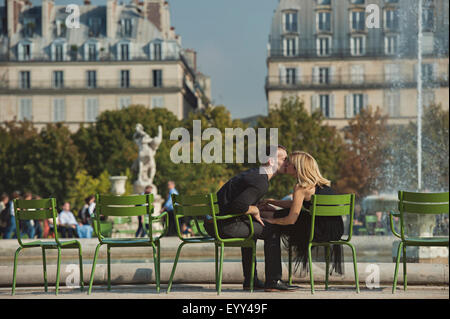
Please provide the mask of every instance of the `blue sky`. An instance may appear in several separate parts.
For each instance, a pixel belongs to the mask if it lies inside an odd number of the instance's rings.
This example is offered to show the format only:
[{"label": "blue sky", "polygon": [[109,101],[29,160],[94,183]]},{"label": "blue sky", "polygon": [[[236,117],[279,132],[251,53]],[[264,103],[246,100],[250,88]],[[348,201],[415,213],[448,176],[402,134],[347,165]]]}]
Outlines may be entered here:
[{"label": "blue sky", "polygon": [[[266,66],[267,44],[273,12],[278,4],[278,0],[168,0],[171,10],[171,22],[177,34],[181,35],[183,48],[194,48],[197,52],[197,64],[200,71],[211,77],[212,97],[214,105],[225,105],[230,111],[233,118],[241,118],[254,115],[267,114],[267,106],[264,88],[265,79],[267,71]],[[82,4],[83,0],[55,0],[56,4]],[[93,5],[105,5],[107,0],[92,0]],[[41,0],[32,0],[33,4],[40,5]],[[123,0],[126,4],[129,0]]]}]

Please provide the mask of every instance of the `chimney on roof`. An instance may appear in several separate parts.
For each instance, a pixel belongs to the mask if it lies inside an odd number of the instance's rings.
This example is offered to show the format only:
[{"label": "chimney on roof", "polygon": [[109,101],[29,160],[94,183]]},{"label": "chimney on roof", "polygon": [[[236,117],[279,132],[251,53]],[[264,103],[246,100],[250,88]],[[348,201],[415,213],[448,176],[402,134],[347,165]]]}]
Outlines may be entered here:
[{"label": "chimney on roof", "polygon": [[50,38],[51,32],[51,28],[52,22],[55,17],[54,12],[55,12],[55,8],[54,1],[52,0],[42,0],[41,13],[41,26],[42,28],[41,33],[43,38],[46,39]]}]

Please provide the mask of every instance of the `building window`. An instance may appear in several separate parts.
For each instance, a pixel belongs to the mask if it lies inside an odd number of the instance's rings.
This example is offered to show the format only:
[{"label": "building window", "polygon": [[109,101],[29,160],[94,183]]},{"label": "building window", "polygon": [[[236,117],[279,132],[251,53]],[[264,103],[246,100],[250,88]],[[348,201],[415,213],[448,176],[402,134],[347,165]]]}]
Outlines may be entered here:
[{"label": "building window", "polygon": [[385,54],[390,55],[394,55],[398,53],[398,36],[396,35],[388,35],[390,36],[385,36]]},{"label": "building window", "polygon": [[97,59],[97,45],[94,43],[90,43],[88,46],[88,60],[91,61],[96,61]]},{"label": "building window", "polygon": [[425,90],[423,93],[423,98],[422,103],[424,107],[428,107],[434,104],[435,102],[435,92],[432,90]]},{"label": "building window", "polygon": [[21,71],[20,74],[20,88],[23,89],[30,89],[30,71]]},{"label": "building window", "polygon": [[153,59],[156,60],[161,60],[162,58],[162,43],[160,42],[155,42],[153,45]]},{"label": "building window", "polygon": [[30,120],[32,120],[32,99],[30,98],[22,98],[21,100],[20,98],[19,111],[19,121]]},{"label": "building window", "polygon": [[65,121],[66,117],[66,113],[65,102],[64,98],[55,98],[53,101],[53,118],[54,122],[60,122]]},{"label": "building window", "polygon": [[162,70],[153,70],[153,87],[162,87]]},{"label": "building window", "polygon": [[317,31],[322,32],[330,32],[331,30],[331,13],[329,12],[318,12],[316,17],[317,19]]},{"label": "building window", "polygon": [[286,84],[290,84],[292,85],[296,84],[296,76],[297,78],[296,72],[296,68],[287,68],[286,71]]},{"label": "building window", "polygon": [[385,81],[389,83],[396,82],[397,82],[401,80],[400,70],[400,66],[397,64],[386,64],[385,67]]},{"label": "building window", "polygon": [[319,67],[318,71],[319,73],[319,77],[318,79],[320,84],[329,84],[330,82],[330,68],[328,67]]},{"label": "building window", "polygon": [[365,3],[365,0],[351,0],[350,2],[353,4],[361,5]]},{"label": "building window", "polygon": [[63,88],[64,86],[64,75],[63,71],[54,71],[53,74],[53,87],[56,88]]},{"label": "building window", "polygon": [[88,70],[87,73],[87,87],[90,88],[95,88],[97,87],[96,82],[96,71],[94,70]]},{"label": "building window", "polygon": [[129,61],[130,59],[130,44],[129,42],[125,42],[125,43],[122,42],[117,44],[117,60],[122,61]]},{"label": "building window", "polygon": [[64,53],[63,48],[64,48],[63,44],[55,44],[55,61],[63,61],[64,59]]},{"label": "building window", "polygon": [[131,103],[131,98],[128,96],[124,96],[126,97],[120,97],[119,102],[119,109],[123,109],[129,107],[129,106]]},{"label": "building window", "polygon": [[317,38],[317,55],[320,56],[326,56],[330,55],[331,51],[331,37],[321,37]]},{"label": "building window", "polygon": [[121,20],[122,26],[122,36],[127,37],[131,37],[132,35],[132,23],[133,25],[132,19],[128,18],[127,19],[123,19]]},{"label": "building window", "polygon": [[431,82],[435,81],[435,78],[433,64],[429,64],[429,63],[427,64],[422,64],[422,81],[425,82]]},{"label": "building window", "polygon": [[121,70],[120,81],[120,87],[123,88],[129,88],[130,86],[130,71],[128,70]]},{"label": "building window", "polygon": [[351,68],[351,80],[353,84],[360,84],[364,83],[364,66],[362,65],[352,65]]},{"label": "building window", "polygon": [[398,10],[394,9],[390,9],[385,11],[385,29],[389,30],[390,31],[395,31],[399,29],[399,19]]},{"label": "building window", "polygon": [[365,37],[363,36],[353,36],[355,37],[351,37],[350,42],[351,40],[350,47],[351,55],[356,56],[360,56],[365,54]]},{"label": "building window", "polygon": [[102,23],[102,19],[99,17],[91,17],[88,22],[89,28],[89,36],[93,36],[96,37],[99,35],[101,28]]},{"label": "building window", "polygon": [[31,59],[31,44],[29,43],[19,43],[17,49],[18,47],[18,57],[19,61],[27,61]]},{"label": "building window", "polygon": [[283,16],[283,26],[284,26],[283,30],[286,32],[298,32],[298,16],[297,12],[285,12]]},{"label": "building window", "polygon": [[355,116],[359,114],[364,106],[364,95],[362,94],[353,94],[353,115]]},{"label": "building window", "polygon": [[86,99],[86,107],[85,120],[88,122],[95,122],[97,118],[98,114],[98,98],[92,98],[92,97]]},{"label": "building window", "polygon": [[283,40],[284,56],[296,56],[298,53],[298,37],[290,37],[288,38],[284,38]]},{"label": "building window", "polygon": [[423,8],[422,19],[422,27],[423,31],[433,31],[434,29],[434,11],[432,7],[425,7],[427,8]]},{"label": "building window", "polygon": [[386,109],[390,117],[399,117],[400,115],[400,92],[398,91],[390,91],[386,92]]},{"label": "building window", "polygon": [[323,115],[328,118],[330,117],[330,95],[326,94],[322,94],[320,95],[319,96],[319,106],[321,110]]},{"label": "building window", "polygon": [[164,97],[162,96],[153,96],[151,100],[151,107],[154,108],[163,108],[164,106]]},{"label": "building window", "polygon": [[363,11],[353,11],[350,13],[351,29],[354,31],[364,31],[365,29],[365,12]]},{"label": "building window", "polygon": [[317,0],[317,4],[320,5],[331,5],[331,0]]}]

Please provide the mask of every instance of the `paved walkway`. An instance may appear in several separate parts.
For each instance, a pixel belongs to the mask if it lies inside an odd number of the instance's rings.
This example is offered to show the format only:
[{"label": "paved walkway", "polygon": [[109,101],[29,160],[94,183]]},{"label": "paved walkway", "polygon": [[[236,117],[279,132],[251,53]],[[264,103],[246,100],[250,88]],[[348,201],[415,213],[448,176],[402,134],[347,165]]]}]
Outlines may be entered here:
[{"label": "paved walkway", "polygon": [[215,290],[215,286],[210,284],[184,284],[174,285],[170,293],[166,294],[166,285],[162,284],[161,293],[157,295],[155,285],[121,285],[113,286],[111,291],[107,291],[106,286],[94,286],[91,295],[87,295],[87,289],[83,292],[78,289],[73,289],[65,287],[60,287],[59,296],[55,295],[54,286],[49,288],[49,292],[45,293],[43,287],[16,287],[16,296],[11,296],[11,288],[0,288],[0,299],[90,299],[94,298],[107,299],[258,299],[262,300],[273,299],[449,299],[449,286],[409,286],[406,292],[399,286],[396,293],[392,295],[391,286],[383,285],[378,288],[370,289],[361,287],[361,291],[358,295],[352,285],[332,285],[328,291],[324,291],[324,285],[315,285],[315,295],[311,294],[309,285],[300,284],[300,289],[294,292],[272,292],[256,291],[252,293],[243,291],[240,284],[223,284],[222,293],[218,296]]}]

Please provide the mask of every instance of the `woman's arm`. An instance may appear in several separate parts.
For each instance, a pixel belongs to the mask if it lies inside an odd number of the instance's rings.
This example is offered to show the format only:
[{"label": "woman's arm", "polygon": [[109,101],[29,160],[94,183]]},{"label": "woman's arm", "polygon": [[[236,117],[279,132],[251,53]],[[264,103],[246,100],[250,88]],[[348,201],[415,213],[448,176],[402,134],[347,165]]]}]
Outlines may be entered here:
[{"label": "woman's arm", "polygon": [[267,221],[273,224],[286,225],[290,225],[294,224],[297,220],[301,210],[305,197],[310,199],[310,194],[315,191],[315,187],[309,188],[303,188],[297,185],[294,189],[292,204],[290,207],[289,215],[285,217],[279,218],[268,218]]},{"label": "woman's arm", "polygon": [[265,203],[279,207],[284,208],[290,208],[293,202],[293,200],[266,200]]}]

